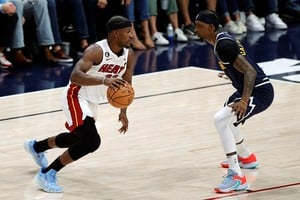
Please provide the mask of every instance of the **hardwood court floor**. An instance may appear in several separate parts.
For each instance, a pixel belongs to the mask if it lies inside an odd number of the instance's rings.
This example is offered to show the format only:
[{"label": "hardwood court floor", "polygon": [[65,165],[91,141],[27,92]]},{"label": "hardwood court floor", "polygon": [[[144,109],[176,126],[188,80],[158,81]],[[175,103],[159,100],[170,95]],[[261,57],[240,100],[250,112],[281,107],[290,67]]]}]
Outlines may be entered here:
[{"label": "hardwood court floor", "polygon": [[[276,96],[273,104],[267,111],[248,120],[242,130],[250,147],[256,154],[260,163],[260,168],[253,170],[244,170],[250,184],[249,192],[226,194],[215,194],[213,188],[220,183],[227,170],[219,168],[219,162],[224,159],[223,151],[213,124],[213,116],[233,90],[228,80],[217,78],[217,72],[198,68],[190,67],[168,71],[134,76],[134,86],[136,93],[136,98],[128,110],[130,125],[128,133],[124,135],[118,134],[119,122],[117,122],[119,111],[105,102],[99,106],[99,118],[96,124],[102,137],[102,144],[99,150],[66,167],[59,172],[58,179],[59,183],[64,187],[64,194],[51,194],[43,192],[36,187],[33,180],[38,168],[31,158],[23,149],[23,141],[29,138],[41,139],[65,131],[64,124],[65,120],[64,115],[60,108],[60,97],[62,88],[5,97],[0,98],[0,186],[1,190],[0,199],[31,200],[35,199],[52,200],[80,200],[84,199],[119,200],[182,200],[211,199],[237,199],[241,200],[264,199],[300,199],[300,128],[299,124],[300,114],[300,84],[280,81],[272,81],[275,88]],[[47,156],[51,162],[61,153],[62,149],[55,149],[47,152]]]}]

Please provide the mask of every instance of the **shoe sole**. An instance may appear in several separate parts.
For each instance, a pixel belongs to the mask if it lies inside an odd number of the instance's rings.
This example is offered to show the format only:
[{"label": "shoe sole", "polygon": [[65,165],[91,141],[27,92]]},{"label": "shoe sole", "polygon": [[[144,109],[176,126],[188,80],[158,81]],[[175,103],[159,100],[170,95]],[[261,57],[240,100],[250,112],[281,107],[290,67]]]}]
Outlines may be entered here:
[{"label": "shoe sole", "polygon": [[248,184],[246,183],[243,184],[238,186],[235,190],[238,191],[246,190],[248,188]]},{"label": "shoe sole", "polygon": [[237,181],[236,185],[229,187],[231,188],[223,189],[215,188],[215,190],[214,188],[215,192],[220,193],[231,193],[235,191],[237,187],[238,188],[240,184],[240,183],[241,182]]},{"label": "shoe sole", "polygon": [[[251,162],[253,163],[245,164],[239,163],[240,168],[247,169],[252,169],[256,168],[259,164],[258,162]],[[228,168],[229,166],[227,163],[225,164],[222,163],[220,164],[222,168]]]},{"label": "shoe sole", "polygon": [[237,187],[236,185],[231,187],[228,189],[224,190],[217,188],[215,188],[215,192],[220,193],[231,193],[235,191],[239,191],[246,190],[248,188],[248,184],[246,183],[245,183],[241,185],[239,184],[241,183],[237,183]]}]

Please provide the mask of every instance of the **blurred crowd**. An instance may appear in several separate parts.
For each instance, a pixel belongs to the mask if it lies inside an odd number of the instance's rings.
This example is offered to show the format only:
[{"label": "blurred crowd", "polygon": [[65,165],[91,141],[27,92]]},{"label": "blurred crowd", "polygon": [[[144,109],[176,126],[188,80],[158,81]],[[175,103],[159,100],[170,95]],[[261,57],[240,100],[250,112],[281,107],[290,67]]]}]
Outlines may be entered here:
[{"label": "blurred crowd", "polygon": [[[287,29],[286,18],[291,21],[300,19],[300,0],[266,0],[262,1],[256,0],[0,0],[0,68],[6,70],[19,66],[24,67],[36,61],[51,63],[73,63],[74,56],[70,53],[75,52],[77,56],[81,56],[83,51],[91,44],[106,37],[106,30],[105,25],[108,19],[115,15],[121,15],[127,17],[132,23],[133,40],[131,45],[134,50],[143,50],[166,45],[173,41],[181,43],[185,43],[190,40],[200,40],[194,32],[194,19],[199,10],[210,9],[216,11],[220,17],[220,21],[225,31],[237,36],[249,32],[263,32],[269,29]],[[166,27],[170,27],[171,35],[172,41]]]}]

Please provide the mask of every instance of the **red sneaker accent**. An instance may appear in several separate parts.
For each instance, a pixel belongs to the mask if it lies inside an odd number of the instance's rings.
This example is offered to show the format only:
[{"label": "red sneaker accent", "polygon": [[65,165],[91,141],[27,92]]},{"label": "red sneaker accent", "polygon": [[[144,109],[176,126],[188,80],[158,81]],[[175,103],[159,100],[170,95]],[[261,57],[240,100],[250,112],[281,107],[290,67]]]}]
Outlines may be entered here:
[{"label": "red sneaker accent", "polygon": [[239,176],[237,175],[232,178],[235,180],[240,181],[240,185],[235,188],[236,191],[243,190],[247,189],[248,188],[247,179],[246,181],[246,176]]},{"label": "red sneaker accent", "polygon": [[241,185],[246,183],[247,181],[246,180],[246,176],[240,176],[236,175],[232,178],[235,180],[239,180],[241,183]]},{"label": "red sneaker accent", "polygon": [[[238,157],[239,164],[241,168],[252,169],[250,168],[255,168],[258,164],[255,154],[252,153],[249,157],[245,158],[243,158],[239,156]],[[229,166],[229,164],[228,164],[227,160],[220,163],[220,164],[222,168],[228,168]]]},{"label": "red sneaker accent", "polygon": [[244,164],[253,163],[251,162],[256,162],[257,160],[256,161],[256,157],[253,153],[248,157],[246,158],[238,157],[239,162],[242,162]]}]

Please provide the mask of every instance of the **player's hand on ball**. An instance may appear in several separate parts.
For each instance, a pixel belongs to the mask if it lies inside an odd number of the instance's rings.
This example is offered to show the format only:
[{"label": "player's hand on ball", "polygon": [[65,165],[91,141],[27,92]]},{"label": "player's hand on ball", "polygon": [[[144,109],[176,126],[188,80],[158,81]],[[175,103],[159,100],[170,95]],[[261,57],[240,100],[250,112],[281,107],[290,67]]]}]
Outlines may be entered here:
[{"label": "player's hand on ball", "polygon": [[129,124],[128,119],[126,113],[121,112],[119,115],[119,120],[122,124],[122,126],[119,130],[120,133],[125,134],[127,132],[128,128],[128,122]]},{"label": "player's hand on ball", "polygon": [[127,83],[126,81],[122,79],[112,78],[105,78],[104,84],[107,86],[112,88],[116,90],[117,89],[118,89],[123,86]]}]

